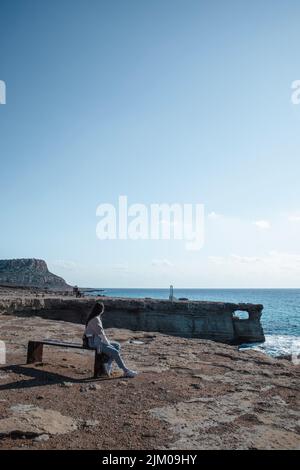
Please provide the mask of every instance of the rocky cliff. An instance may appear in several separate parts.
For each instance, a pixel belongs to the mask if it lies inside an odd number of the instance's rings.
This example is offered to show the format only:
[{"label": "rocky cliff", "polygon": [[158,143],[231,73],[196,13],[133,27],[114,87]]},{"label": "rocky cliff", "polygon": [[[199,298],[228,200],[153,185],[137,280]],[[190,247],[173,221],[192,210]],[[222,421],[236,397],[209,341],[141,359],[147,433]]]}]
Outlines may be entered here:
[{"label": "rocky cliff", "polygon": [[[216,302],[186,301],[177,301],[171,302],[167,300],[98,297],[105,305],[106,311],[103,317],[104,328],[124,328],[136,331],[155,331],[174,336],[208,339],[230,344],[237,344],[255,342],[261,342],[265,340],[263,329],[260,320],[262,313],[263,305],[239,304]],[[59,296],[55,294],[43,296],[23,296],[12,297],[8,295],[2,295],[0,290],[0,313],[13,314],[36,315],[55,320],[62,320],[77,323],[85,323],[87,315],[97,299],[91,296],[80,299],[69,297]],[[248,318],[242,320],[235,316],[236,311],[248,312]]]},{"label": "rocky cliff", "polygon": [[42,288],[67,290],[70,286],[60,277],[49,272],[46,262],[38,259],[11,259],[9,260],[0,260],[0,285],[21,286]]}]

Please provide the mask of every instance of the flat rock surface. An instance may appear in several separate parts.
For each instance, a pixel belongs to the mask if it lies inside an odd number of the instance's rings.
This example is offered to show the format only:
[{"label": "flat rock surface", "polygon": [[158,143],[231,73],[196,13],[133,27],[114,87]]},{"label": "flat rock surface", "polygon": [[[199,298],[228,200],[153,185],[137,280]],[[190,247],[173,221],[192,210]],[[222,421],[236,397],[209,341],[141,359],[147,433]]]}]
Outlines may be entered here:
[{"label": "flat rock surface", "polygon": [[171,337],[157,333],[133,332],[128,330],[108,329],[107,333],[110,339],[121,342],[124,359],[128,365],[141,373],[134,379],[124,379],[120,371],[115,367],[111,378],[93,380],[92,375],[93,353],[80,350],[44,347],[43,363],[26,365],[26,350],[28,341],[46,338],[80,342],[84,326],[65,322],[49,320],[31,316],[0,315],[0,339],[5,341],[7,352],[7,364],[0,367],[0,448],[67,449],[270,449],[294,449],[300,447],[299,406],[300,402],[299,383],[300,368],[286,360],[274,359],[254,351],[239,352],[237,348],[209,341]]},{"label": "flat rock surface", "polygon": [[3,437],[8,436],[35,437],[47,434],[54,435],[65,434],[77,429],[76,421],[70,417],[63,415],[57,411],[53,410],[45,409],[32,405],[24,405],[21,404],[10,407],[10,413],[8,417],[0,419],[0,436]]}]

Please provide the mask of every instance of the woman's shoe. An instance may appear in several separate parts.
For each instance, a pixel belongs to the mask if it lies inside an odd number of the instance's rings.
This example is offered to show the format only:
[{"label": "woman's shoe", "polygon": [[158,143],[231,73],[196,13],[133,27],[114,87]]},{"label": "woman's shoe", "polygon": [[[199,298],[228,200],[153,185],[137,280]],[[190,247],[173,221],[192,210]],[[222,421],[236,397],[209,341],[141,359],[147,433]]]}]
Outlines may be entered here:
[{"label": "woman's shoe", "polygon": [[124,372],[124,377],[130,378],[134,378],[138,373],[137,371],[129,370],[128,368],[128,370]]}]

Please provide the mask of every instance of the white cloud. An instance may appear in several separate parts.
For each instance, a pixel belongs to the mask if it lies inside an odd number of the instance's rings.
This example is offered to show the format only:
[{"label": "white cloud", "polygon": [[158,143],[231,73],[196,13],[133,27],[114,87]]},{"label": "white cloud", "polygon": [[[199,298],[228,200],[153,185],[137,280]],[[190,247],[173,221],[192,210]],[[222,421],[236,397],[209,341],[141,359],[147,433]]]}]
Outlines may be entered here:
[{"label": "white cloud", "polygon": [[265,230],[267,230],[271,228],[271,223],[269,221],[265,220],[259,220],[254,222],[254,225],[260,229]]},{"label": "white cloud", "polygon": [[165,259],[153,259],[151,265],[157,267],[172,267],[174,266],[169,260]]},{"label": "white cloud", "polygon": [[208,218],[212,219],[213,220],[220,219],[221,217],[221,215],[213,211],[208,214]]},{"label": "white cloud", "polygon": [[211,263],[218,265],[224,264],[226,262],[226,258],[222,256],[209,256],[208,258]]},{"label": "white cloud", "polygon": [[78,268],[78,264],[73,261],[61,260],[56,260],[50,263],[50,265],[54,268],[68,270],[73,270]]},{"label": "white cloud", "polygon": [[261,258],[258,257],[242,256],[234,254],[233,254],[230,256],[232,261],[236,261],[238,263],[256,263],[261,261]]},{"label": "white cloud", "polygon": [[291,222],[300,222],[300,214],[292,214],[288,216],[288,221]]},{"label": "white cloud", "polygon": [[280,269],[293,271],[299,273],[300,273],[300,254],[282,252],[272,251],[269,253],[269,257],[266,260],[271,268],[278,268]]},{"label": "white cloud", "polygon": [[232,254],[228,256],[209,256],[208,258],[211,263],[218,265],[223,265],[229,267],[235,267],[236,270],[238,265],[245,265],[244,269],[250,269],[260,273],[267,272],[271,273],[283,271],[292,271],[296,273],[300,273],[300,254],[296,253],[290,253],[274,251],[272,251],[262,256],[243,256],[235,254]]}]

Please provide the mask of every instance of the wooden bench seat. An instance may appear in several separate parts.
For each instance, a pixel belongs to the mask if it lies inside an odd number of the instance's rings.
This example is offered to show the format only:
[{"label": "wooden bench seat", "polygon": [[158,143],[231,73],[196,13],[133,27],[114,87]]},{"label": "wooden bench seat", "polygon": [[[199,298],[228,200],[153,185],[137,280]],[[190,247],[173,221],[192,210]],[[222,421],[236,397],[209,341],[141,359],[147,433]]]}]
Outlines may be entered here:
[{"label": "wooden bench seat", "polygon": [[57,340],[45,339],[47,340],[33,341],[28,341],[27,358],[27,364],[42,362],[43,356],[43,346],[51,346],[63,348],[69,348],[94,351],[95,352],[94,369],[94,378],[101,376],[107,376],[106,370],[104,365],[108,360],[108,356],[102,353],[98,354],[96,349],[85,346],[83,344],[58,341]]}]

